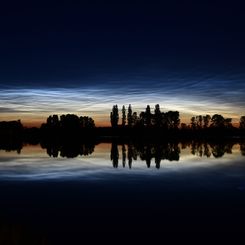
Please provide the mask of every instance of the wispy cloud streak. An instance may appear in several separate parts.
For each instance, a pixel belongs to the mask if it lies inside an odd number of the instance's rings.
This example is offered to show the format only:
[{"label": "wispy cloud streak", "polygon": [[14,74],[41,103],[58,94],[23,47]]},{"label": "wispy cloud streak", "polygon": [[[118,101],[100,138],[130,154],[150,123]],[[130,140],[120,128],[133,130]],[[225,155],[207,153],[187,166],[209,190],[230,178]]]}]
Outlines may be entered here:
[{"label": "wispy cloud streak", "polygon": [[113,104],[117,103],[120,106],[131,103],[136,111],[143,110],[147,104],[153,106],[157,103],[161,104],[162,110],[178,110],[185,117],[192,115],[220,113],[236,119],[244,113],[245,103],[245,84],[242,77],[232,77],[227,80],[215,77],[204,76],[198,79],[194,78],[165,76],[164,78],[150,78],[139,80],[119,80],[89,85],[81,85],[77,82],[76,86],[50,87],[43,86],[42,88],[13,86],[11,87],[0,85],[0,119],[15,118],[23,118],[24,121],[33,120],[44,120],[48,115],[53,114],[71,113],[84,114],[95,117],[96,123],[109,122],[109,112]]}]

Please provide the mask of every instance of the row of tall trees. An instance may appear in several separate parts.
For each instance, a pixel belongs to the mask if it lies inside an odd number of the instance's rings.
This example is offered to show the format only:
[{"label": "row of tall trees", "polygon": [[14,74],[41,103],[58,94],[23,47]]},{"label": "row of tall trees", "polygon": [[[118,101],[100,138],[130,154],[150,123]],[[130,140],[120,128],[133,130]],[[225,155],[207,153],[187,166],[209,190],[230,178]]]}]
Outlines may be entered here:
[{"label": "row of tall trees", "polygon": [[[132,110],[132,106],[129,104],[127,111],[124,105],[122,106],[121,113],[122,114],[121,119],[121,126],[123,127],[127,126],[128,127],[151,127],[171,129],[178,128],[181,126],[182,129],[190,129],[194,130],[212,128],[221,128],[230,129],[233,127],[232,122],[232,118],[226,118],[219,114],[214,114],[213,116],[207,115],[199,115],[191,118],[190,124],[182,123],[180,124],[179,111],[174,111],[162,112],[158,103],[157,105],[156,103],[153,114],[149,105],[147,105],[146,109],[138,114]],[[119,110],[117,105],[113,105],[111,115],[110,113],[111,125],[113,127],[119,127]],[[240,118],[239,128],[245,130],[245,115]]]},{"label": "row of tall trees", "polygon": [[[127,114],[124,104],[121,111],[122,115],[121,120],[122,118],[121,126],[123,127],[127,125],[129,127],[148,127],[146,128],[155,127],[161,127],[169,129],[178,128],[179,124],[180,124],[179,113],[180,112],[176,111],[161,112],[159,104],[155,105],[154,113],[153,114],[149,105],[147,105],[146,109],[138,114],[132,110],[132,106],[130,104],[128,107]],[[119,124],[119,110],[117,105],[113,105],[111,113],[110,115],[111,125],[113,127],[117,127]]]}]

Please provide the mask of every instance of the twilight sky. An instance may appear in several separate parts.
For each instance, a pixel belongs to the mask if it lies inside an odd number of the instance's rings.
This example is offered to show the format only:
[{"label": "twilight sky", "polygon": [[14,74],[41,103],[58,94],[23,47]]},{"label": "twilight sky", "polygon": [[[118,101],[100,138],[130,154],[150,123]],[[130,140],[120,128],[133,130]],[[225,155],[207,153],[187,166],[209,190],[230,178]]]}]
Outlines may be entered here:
[{"label": "twilight sky", "polygon": [[179,110],[183,120],[187,121],[192,115],[220,113],[237,121],[240,116],[245,114],[245,25],[244,4],[240,1],[168,1],[172,3],[157,4],[152,1],[129,3],[117,1],[107,2],[98,1],[90,4],[84,2],[62,1],[45,4],[36,0],[31,3],[16,1],[8,1],[9,5],[1,4],[0,11],[0,120],[21,119],[26,125],[41,124],[49,114],[73,113],[92,116],[98,125],[108,124],[110,111],[113,104],[124,105],[132,104],[134,110],[139,111],[144,109],[147,104],[154,105],[159,102],[163,111],[172,110]]}]

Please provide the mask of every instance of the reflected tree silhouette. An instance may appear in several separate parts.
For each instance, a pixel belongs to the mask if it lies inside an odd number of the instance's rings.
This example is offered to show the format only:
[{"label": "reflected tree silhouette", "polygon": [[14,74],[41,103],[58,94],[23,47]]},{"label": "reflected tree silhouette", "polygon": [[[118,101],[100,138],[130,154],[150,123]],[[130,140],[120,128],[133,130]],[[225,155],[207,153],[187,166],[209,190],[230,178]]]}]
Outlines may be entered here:
[{"label": "reflected tree silhouette", "polygon": [[118,125],[119,118],[118,107],[117,105],[114,105],[112,109],[112,111],[110,115],[111,126],[113,127],[117,127]]},{"label": "reflected tree silhouette", "polygon": [[151,160],[153,156],[151,151],[151,147],[149,145],[145,145],[147,146],[142,147],[140,151],[140,159],[147,162],[146,163],[146,164],[149,169],[151,165]]},{"label": "reflected tree silhouette", "polygon": [[211,155],[211,153],[207,143],[205,143],[203,144],[204,150],[204,156],[208,157],[208,159]]},{"label": "reflected tree silhouette", "polygon": [[212,150],[211,150],[213,155],[215,158],[219,158],[223,156],[225,153],[232,154],[232,150],[233,144],[229,143],[215,143],[217,144],[212,144],[210,145]]},{"label": "reflected tree silhouette", "polygon": [[118,148],[118,144],[114,142],[113,141],[111,148],[111,157],[112,163],[114,168],[118,168],[119,154]]},{"label": "reflected tree silhouette", "polygon": [[155,150],[154,154],[155,156],[155,160],[156,168],[159,169],[160,167],[160,165],[162,157],[162,153],[163,151],[161,145],[157,146],[156,147],[154,150]]},{"label": "reflected tree silhouette", "polygon": [[205,156],[209,158],[212,155],[216,158],[222,157],[225,153],[230,154],[232,154],[232,148],[234,144],[234,143],[217,143],[211,142],[209,145],[207,142],[201,143],[203,142],[198,142],[192,141],[191,146],[191,154],[196,155],[200,157]]},{"label": "reflected tree silhouette", "polygon": [[131,170],[132,165],[133,155],[133,149],[131,144],[128,144],[128,165]]},{"label": "reflected tree silhouette", "polygon": [[[141,160],[146,162],[147,169],[151,167],[152,159],[155,159],[155,166],[158,170],[160,168],[161,160],[177,161],[179,160],[180,148],[178,144],[178,143],[155,144],[141,144],[134,143],[136,144],[129,143],[127,146],[127,154],[126,153],[126,148],[124,144],[122,144],[122,164],[125,168],[126,156],[127,155],[128,163],[129,168],[132,168],[132,164],[134,160],[136,162],[138,155]],[[118,161],[119,157],[118,148],[118,144],[114,142],[113,141],[111,148],[111,158],[113,166],[114,167],[118,167]]]},{"label": "reflected tree silhouette", "polygon": [[47,150],[47,154],[51,157],[57,158],[58,156],[63,157],[70,158],[74,158],[79,156],[88,155],[92,154],[94,150],[95,144],[91,143],[80,143],[66,144],[62,144],[58,142],[51,142],[53,143],[47,142],[42,142],[41,145],[42,148]]},{"label": "reflected tree silhouette", "polygon": [[[156,169],[160,168],[162,160],[175,161],[179,161],[181,152],[181,149],[190,149],[190,153],[199,157],[212,157],[218,158],[222,157],[226,154],[232,154],[232,148],[238,141],[215,141],[208,142],[196,141],[184,142],[180,143],[176,142],[160,142],[152,143],[141,141],[143,142],[126,143],[120,144],[121,148],[122,166],[125,167],[127,162],[129,168],[132,168],[133,161],[136,161],[138,157],[143,161],[145,161],[147,168],[150,168],[154,159]],[[92,154],[96,145],[93,141],[87,142],[81,142],[73,141],[75,142],[51,141],[47,141],[42,141],[40,144],[43,149],[46,149],[48,155],[55,158],[60,157],[74,158],[80,156],[86,156]],[[23,146],[23,141],[5,142],[0,142],[0,150],[11,151],[16,151],[20,153]],[[110,155],[113,167],[117,168],[119,163],[119,156],[118,143],[113,141],[111,147],[111,155]],[[243,156],[245,156],[245,145],[244,141],[239,141],[240,151]]]},{"label": "reflected tree silhouette", "polygon": [[126,148],[124,144],[122,146],[122,164],[124,168],[126,165]]},{"label": "reflected tree silhouette", "polygon": [[15,151],[19,154],[20,154],[23,147],[23,142],[21,141],[11,141],[13,142],[6,141],[2,142],[0,139],[0,150],[3,150],[7,152],[14,151]]},{"label": "reflected tree silhouette", "polygon": [[212,148],[212,153],[215,158],[219,158],[223,156],[225,154],[225,150],[224,145],[213,145],[211,146]]},{"label": "reflected tree silhouette", "polygon": [[169,150],[170,154],[169,157],[165,158],[166,159],[172,161],[179,161],[180,155],[180,148],[178,144],[179,143],[173,143],[171,144],[170,145]]}]

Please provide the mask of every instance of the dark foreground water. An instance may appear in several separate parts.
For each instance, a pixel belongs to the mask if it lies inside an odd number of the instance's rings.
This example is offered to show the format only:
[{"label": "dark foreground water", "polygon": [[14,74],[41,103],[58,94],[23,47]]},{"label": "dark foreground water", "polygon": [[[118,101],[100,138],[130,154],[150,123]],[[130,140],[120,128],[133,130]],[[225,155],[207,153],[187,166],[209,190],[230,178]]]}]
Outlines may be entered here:
[{"label": "dark foreground water", "polygon": [[27,146],[22,149],[21,153],[0,151],[0,244],[82,244],[88,240],[116,237],[115,243],[125,239],[134,239],[141,241],[148,239],[155,239],[164,241],[166,237],[175,237],[175,234],[182,236],[200,234],[200,239],[212,235],[222,239],[229,235],[242,238],[245,228],[245,161],[243,145],[235,144],[218,146],[205,144],[193,145],[172,145],[166,150],[166,146],[160,149],[152,146],[138,147],[131,145],[99,144],[92,150],[72,158],[67,158],[63,151],[58,151],[58,155],[52,151],[43,149],[39,146]]}]

